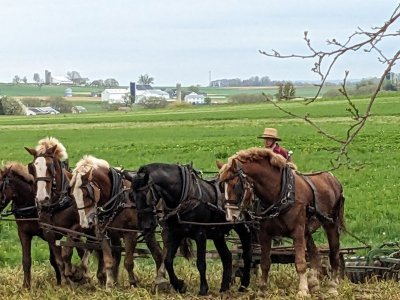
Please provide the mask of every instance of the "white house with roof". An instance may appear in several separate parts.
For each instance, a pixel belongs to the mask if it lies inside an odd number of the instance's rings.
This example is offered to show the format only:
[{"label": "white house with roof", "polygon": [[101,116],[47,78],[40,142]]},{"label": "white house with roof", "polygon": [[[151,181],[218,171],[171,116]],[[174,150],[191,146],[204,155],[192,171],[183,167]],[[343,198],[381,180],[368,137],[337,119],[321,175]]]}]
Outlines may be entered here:
[{"label": "white house with roof", "polygon": [[105,89],[101,94],[102,101],[107,102],[111,104],[116,103],[125,103],[126,101],[126,99],[129,95],[129,89],[120,88],[118,89]]},{"label": "white house with roof", "polygon": [[185,102],[191,104],[205,104],[205,96],[201,94],[198,94],[194,92],[191,92],[191,93],[185,96],[184,99]]}]

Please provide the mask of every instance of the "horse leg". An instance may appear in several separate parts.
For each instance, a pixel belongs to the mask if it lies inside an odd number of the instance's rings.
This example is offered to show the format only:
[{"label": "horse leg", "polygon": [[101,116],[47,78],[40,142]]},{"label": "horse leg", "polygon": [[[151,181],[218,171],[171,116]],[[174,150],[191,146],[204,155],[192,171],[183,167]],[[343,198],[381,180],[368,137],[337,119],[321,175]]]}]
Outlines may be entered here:
[{"label": "horse leg", "polygon": [[79,255],[81,259],[80,266],[81,271],[82,269],[83,275],[82,273],[83,278],[83,282],[91,282],[89,271],[89,260],[91,252],[92,251],[86,250],[84,250],[83,254],[79,254],[78,248],[77,250]]},{"label": "horse leg", "polygon": [[220,292],[224,292],[228,290],[230,286],[232,273],[232,255],[227,246],[226,243],[224,236],[222,235],[221,237],[213,240],[222,262],[223,266],[223,273],[221,285]]},{"label": "horse leg", "polygon": [[101,240],[101,246],[103,254],[103,259],[104,267],[106,275],[106,288],[109,288],[113,286],[115,282],[114,274],[113,270],[114,264],[114,259],[109,239],[105,237],[104,236]]},{"label": "horse leg", "polygon": [[261,290],[265,290],[267,289],[268,281],[268,277],[272,261],[271,260],[270,253],[271,255],[272,238],[266,231],[266,227],[261,227],[259,233],[259,239],[261,250],[261,256],[260,263],[262,272],[260,288]]},{"label": "horse leg", "polygon": [[114,261],[113,264],[112,273],[113,271],[113,276],[116,282],[118,281],[119,269],[122,253],[121,246],[121,240],[119,236],[113,236],[115,237],[111,238],[111,242],[112,256]]},{"label": "horse leg", "polygon": [[96,274],[96,276],[100,284],[100,285],[104,286],[106,283],[106,279],[107,277],[104,271],[104,263],[103,254],[102,250],[95,250],[94,252],[98,262],[98,266]]},{"label": "horse leg", "polygon": [[49,251],[50,257],[49,259],[51,264],[54,269],[56,276],[56,284],[59,285],[61,284],[61,276],[60,271],[57,265],[54,254],[50,246],[49,247]]},{"label": "horse leg", "polygon": [[124,266],[128,274],[129,282],[132,287],[136,287],[137,283],[137,278],[134,272],[134,252],[137,242],[137,234],[135,233],[124,233],[123,237],[124,239],[125,249],[125,253]]},{"label": "horse leg", "polygon": [[31,284],[31,243],[32,237],[22,233],[22,232],[18,231],[19,237],[21,243],[22,251],[22,262],[24,275],[23,286],[25,288],[30,288]]},{"label": "horse leg", "polygon": [[[149,232],[145,234],[145,241],[147,246],[150,251],[154,261],[156,265],[156,277],[152,289],[154,292],[163,290],[167,290],[169,286],[166,277],[166,272],[164,262],[166,251],[166,247],[162,250],[159,244],[156,239],[154,232]],[[164,245],[167,245],[167,241],[166,232],[164,228],[161,233]]]},{"label": "horse leg", "polygon": [[308,255],[310,262],[310,266],[311,270],[309,274],[308,275],[308,287],[311,292],[311,293],[315,293],[319,291],[320,287],[319,283],[320,265],[320,257],[318,249],[316,246],[312,236],[310,233],[307,233],[306,238],[307,247]]},{"label": "horse leg", "polygon": [[56,242],[56,238],[54,234],[51,232],[49,232],[45,234],[45,239],[48,243],[52,253],[53,253],[55,260],[56,263],[60,272],[61,280],[61,285],[67,284],[70,282],[69,281],[65,275],[64,264],[64,262],[62,256],[62,250],[61,246],[57,246],[55,242]]},{"label": "horse leg", "polygon": [[[205,234],[202,230],[199,230],[199,231],[196,236],[195,243],[196,241],[197,251],[197,256],[196,263],[200,276],[200,286],[199,295],[206,295],[209,289],[206,277],[206,242],[207,242]],[[228,288],[229,286],[229,280],[228,282]],[[223,278],[223,283],[224,281],[224,276]],[[221,288],[222,290],[222,286],[221,284]],[[232,270],[229,271],[232,272]]]},{"label": "horse leg", "polygon": [[176,236],[174,237],[170,230],[168,236],[167,253],[164,262],[165,267],[168,273],[171,285],[175,288],[174,289],[180,293],[185,293],[187,288],[183,280],[180,279],[179,280],[174,271],[173,263],[175,255],[177,251],[182,240],[182,236]]},{"label": "horse leg", "polygon": [[240,224],[235,226],[235,230],[238,234],[241,242],[242,248],[243,270],[243,272],[241,280],[241,285],[239,289],[239,292],[245,292],[250,282],[250,277],[252,258],[252,236],[251,236],[249,228],[245,225]]},{"label": "horse leg", "polygon": [[337,288],[338,288],[340,273],[339,275],[340,259],[340,255],[339,251],[340,245],[339,228],[335,225],[330,224],[324,226],[327,235],[329,246],[329,259],[331,267],[331,280],[330,278],[328,293],[334,296],[338,294]]},{"label": "horse leg", "polygon": [[298,229],[293,236],[293,241],[295,253],[295,265],[297,273],[299,277],[299,281],[298,294],[296,294],[300,297],[305,297],[309,295],[309,291],[308,287],[306,270],[307,272],[307,264],[305,256],[305,249],[306,243],[305,238],[305,234],[303,229]]},{"label": "horse leg", "polygon": [[[73,248],[71,247],[65,246],[61,248],[62,258],[64,265],[64,273],[66,277],[71,278],[72,278],[73,272],[72,263],[71,263],[73,252]],[[68,236],[67,241],[71,241],[73,240],[69,237]]]}]

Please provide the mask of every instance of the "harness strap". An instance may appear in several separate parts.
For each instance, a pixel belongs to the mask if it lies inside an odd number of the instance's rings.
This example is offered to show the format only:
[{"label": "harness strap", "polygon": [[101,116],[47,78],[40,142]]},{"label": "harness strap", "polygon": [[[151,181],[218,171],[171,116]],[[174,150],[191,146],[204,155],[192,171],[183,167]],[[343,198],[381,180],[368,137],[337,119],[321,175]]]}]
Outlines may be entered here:
[{"label": "harness strap", "polygon": [[318,207],[318,202],[320,198],[319,195],[318,191],[315,185],[309,177],[305,175],[299,174],[305,181],[309,186],[311,189],[313,196],[312,205],[308,207],[308,212],[316,215],[318,219],[322,222],[334,223],[333,219],[329,217],[323,213],[321,211]]},{"label": "harness strap", "polygon": [[[262,219],[271,218],[275,218],[289,210],[294,203],[295,199],[295,178],[292,170],[288,165],[283,170],[282,174],[280,200],[279,200],[268,207],[264,210],[257,214],[257,217]],[[260,202],[261,206],[263,206],[261,200]]]}]

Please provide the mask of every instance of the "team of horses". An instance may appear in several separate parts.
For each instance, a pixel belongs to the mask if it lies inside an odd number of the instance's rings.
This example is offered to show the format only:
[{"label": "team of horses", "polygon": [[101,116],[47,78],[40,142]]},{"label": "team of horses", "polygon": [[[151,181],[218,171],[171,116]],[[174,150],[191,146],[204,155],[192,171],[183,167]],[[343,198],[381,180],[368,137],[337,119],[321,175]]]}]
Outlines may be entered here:
[{"label": "team of horses", "polygon": [[[67,163],[68,154],[65,148],[55,137],[41,139],[35,148],[25,148],[34,159],[26,166],[19,163],[8,163],[0,169],[0,212],[12,203],[9,213],[15,216],[23,255],[24,287],[31,287],[31,241],[33,236],[38,236],[48,242],[51,262],[55,272],[57,284],[66,284],[90,280],[88,265],[89,254],[93,251],[98,259],[97,277],[100,284],[111,287],[118,281],[118,270],[123,250],[125,254],[124,265],[127,272],[130,285],[137,286],[138,279],[134,271],[134,253],[139,237],[143,238],[155,262],[154,287],[160,290],[168,288],[166,273],[173,288],[183,294],[187,288],[183,279],[178,278],[174,270],[174,258],[179,248],[184,257],[189,258],[192,253],[190,239],[196,242],[197,266],[200,276],[199,295],[206,295],[209,289],[206,276],[206,248],[208,239],[212,240],[221,259],[223,269],[220,292],[229,290],[232,280],[232,255],[226,243],[226,236],[232,230],[236,231],[241,243],[243,266],[239,291],[245,292],[250,283],[250,271],[252,263],[252,244],[258,242],[261,247],[261,264],[262,274],[260,288],[266,290],[271,262],[270,254],[273,238],[284,236],[293,239],[296,269],[299,279],[298,296],[306,296],[320,289],[320,266],[319,251],[311,235],[320,227],[324,228],[328,240],[331,271],[327,292],[336,296],[339,280],[339,237],[344,225],[344,199],[342,186],[332,174],[326,172],[302,174],[282,157],[267,149],[253,148],[240,151],[228,158],[227,163],[217,162],[219,173],[215,178],[206,180],[190,165],[154,163],[141,166],[136,172],[121,171],[110,166],[108,162],[90,155],[83,156],[71,171]],[[81,260],[79,267],[72,266],[71,259],[74,246]],[[61,247],[57,242],[64,234],[67,238],[67,243]],[[161,228],[162,246],[157,239],[157,228]]]}]

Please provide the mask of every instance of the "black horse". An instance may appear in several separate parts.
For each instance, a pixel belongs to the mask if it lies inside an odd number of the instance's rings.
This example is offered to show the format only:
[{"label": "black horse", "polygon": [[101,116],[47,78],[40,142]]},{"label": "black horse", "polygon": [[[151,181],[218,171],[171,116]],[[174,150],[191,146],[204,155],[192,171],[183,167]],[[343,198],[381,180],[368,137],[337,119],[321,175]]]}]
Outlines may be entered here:
[{"label": "black horse", "polygon": [[145,231],[153,230],[157,223],[157,207],[161,199],[163,214],[162,221],[168,232],[167,253],[164,263],[169,275],[170,282],[176,291],[183,293],[187,289],[183,280],[179,279],[174,272],[173,261],[181,240],[188,237],[195,240],[197,248],[197,265],[200,275],[200,296],[208,293],[208,284],[206,278],[206,239],[212,239],[222,261],[223,267],[223,273],[220,292],[228,291],[231,282],[232,270],[232,256],[226,244],[225,236],[233,228],[238,234],[242,244],[244,267],[239,291],[245,291],[250,281],[250,271],[252,254],[251,237],[248,227],[244,224],[227,224],[224,210],[220,207],[223,195],[216,180],[205,181],[188,165],[183,166],[175,164],[152,163],[141,167],[138,171],[137,175],[132,181],[132,186],[137,208],[140,228]]}]

